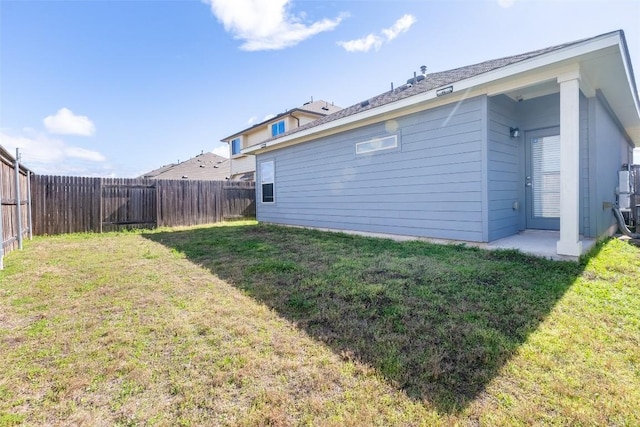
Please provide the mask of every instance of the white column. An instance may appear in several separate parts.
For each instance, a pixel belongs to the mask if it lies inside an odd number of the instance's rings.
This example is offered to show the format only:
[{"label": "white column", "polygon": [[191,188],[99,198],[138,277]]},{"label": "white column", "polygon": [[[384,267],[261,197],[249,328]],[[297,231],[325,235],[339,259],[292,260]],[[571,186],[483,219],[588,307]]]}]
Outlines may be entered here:
[{"label": "white column", "polygon": [[557,77],[560,85],[560,239],[557,243],[557,251],[558,255],[580,256],[582,252],[582,243],[579,239],[579,162],[580,158],[579,145],[579,91],[580,75],[578,71]]}]

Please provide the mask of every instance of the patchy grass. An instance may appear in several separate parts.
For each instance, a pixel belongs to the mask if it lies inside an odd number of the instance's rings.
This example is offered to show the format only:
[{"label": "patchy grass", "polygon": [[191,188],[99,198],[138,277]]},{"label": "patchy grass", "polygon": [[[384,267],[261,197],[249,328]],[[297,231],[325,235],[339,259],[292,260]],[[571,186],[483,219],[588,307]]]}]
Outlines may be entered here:
[{"label": "patchy grass", "polygon": [[418,242],[396,242],[314,231],[235,223],[228,226],[166,230],[154,232],[48,237],[28,243],[25,251],[10,253],[0,279],[0,426],[21,425],[404,425],[502,425],[565,424],[640,425],[640,249],[615,240],[600,245],[583,263],[551,262],[511,252],[490,252],[459,246],[441,246]]}]

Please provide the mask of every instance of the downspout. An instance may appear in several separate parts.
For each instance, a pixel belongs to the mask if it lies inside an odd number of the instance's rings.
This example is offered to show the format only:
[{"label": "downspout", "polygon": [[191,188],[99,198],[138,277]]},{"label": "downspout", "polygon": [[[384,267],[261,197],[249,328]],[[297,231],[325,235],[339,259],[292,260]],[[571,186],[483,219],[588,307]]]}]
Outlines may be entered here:
[{"label": "downspout", "polygon": [[297,127],[300,127],[300,120],[299,118],[295,116],[291,113],[290,116],[291,117],[297,120]]}]

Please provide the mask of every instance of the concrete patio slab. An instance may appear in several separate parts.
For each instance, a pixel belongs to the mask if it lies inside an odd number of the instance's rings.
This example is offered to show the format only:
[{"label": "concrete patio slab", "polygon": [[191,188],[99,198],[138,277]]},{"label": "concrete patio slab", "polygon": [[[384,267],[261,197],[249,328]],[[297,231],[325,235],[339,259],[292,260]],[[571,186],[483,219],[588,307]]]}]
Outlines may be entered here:
[{"label": "concrete patio slab", "polygon": [[[487,243],[420,237],[414,236],[367,232],[348,230],[342,230],[327,228],[290,225],[285,225],[294,228],[313,229],[317,230],[357,235],[368,237],[385,238],[397,241],[410,241],[414,240],[425,241],[438,244],[461,244],[472,247],[477,247],[490,250],[505,249],[511,249],[518,250],[526,254],[557,260],[564,260],[577,261],[578,257],[559,255],[557,253],[557,243],[560,237],[559,231],[540,230],[534,230],[530,229],[521,231],[517,234]],[[589,251],[596,244],[596,239],[590,238],[586,238],[580,234],[580,239],[582,243],[583,254]]]},{"label": "concrete patio slab", "polygon": [[[577,260],[577,257],[558,255],[556,252],[556,244],[560,237],[559,231],[539,230],[524,230],[517,234],[500,239],[486,244],[484,247],[488,249],[515,249],[528,254],[558,260]],[[596,239],[588,238],[580,236],[582,242],[583,254],[589,251],[596,244]]]}]

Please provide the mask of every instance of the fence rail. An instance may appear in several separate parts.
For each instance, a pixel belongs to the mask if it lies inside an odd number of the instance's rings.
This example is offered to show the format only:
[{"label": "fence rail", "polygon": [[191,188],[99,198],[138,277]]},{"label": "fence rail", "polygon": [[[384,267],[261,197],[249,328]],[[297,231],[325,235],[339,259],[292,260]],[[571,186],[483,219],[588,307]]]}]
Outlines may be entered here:
[{"label": "fence rail", "polygon": [[1,146],[0,149],[0,266],[2,270],[4,255],[21,247],[23,237],[30,235],[31,231],[29,200],[30,191],[29,186],[29,176],[31,172],[23,166]]},{"label": "fence rail", "polygon": [[219,222],[228,218],[255,217],[255,185],[251,182],[197,181],[69,177],[37,175],[31,178],[33,225],[33,232],[38,235],[80,232],[98,232],[118,230],[122,228],[191,225]]}]

